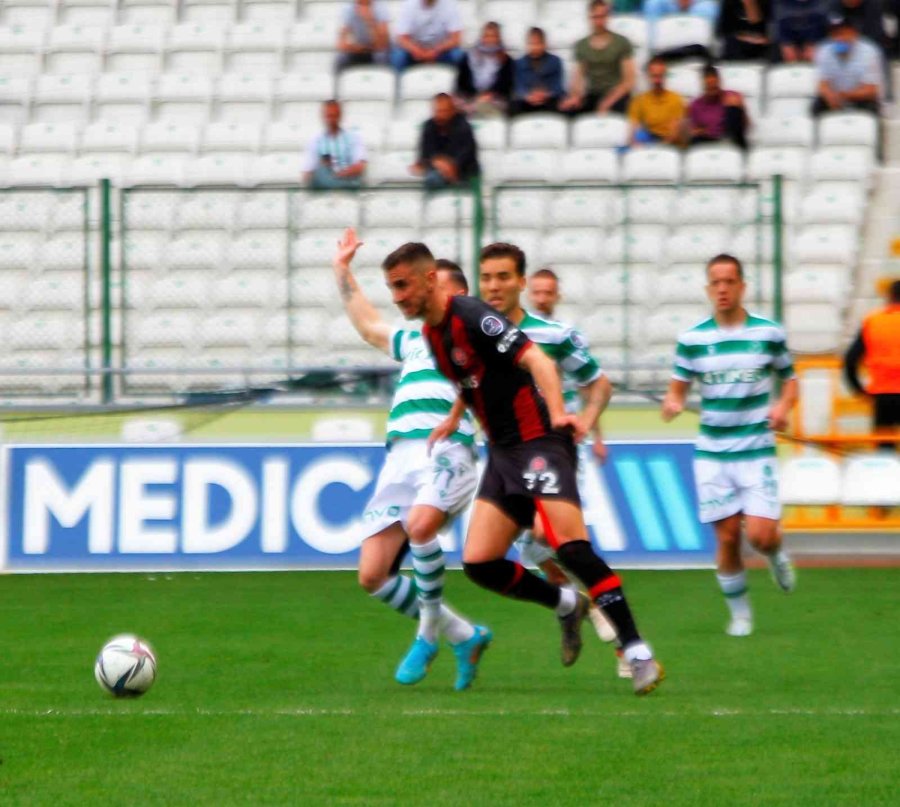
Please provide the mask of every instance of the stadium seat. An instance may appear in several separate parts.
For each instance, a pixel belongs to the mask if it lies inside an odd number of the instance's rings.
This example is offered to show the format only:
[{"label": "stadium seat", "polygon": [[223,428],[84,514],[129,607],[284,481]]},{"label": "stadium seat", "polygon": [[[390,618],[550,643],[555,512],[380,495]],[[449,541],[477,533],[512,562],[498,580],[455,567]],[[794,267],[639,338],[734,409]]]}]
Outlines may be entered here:
[{"label": "stadium seat", "polygon": [[655,182],[662,183],[677,182],[680,175],[680,164],[681,160],[679,151],[673,147],[665,146],[656,146],[628,151],[622,161],[622,179],[627,182]]},{"label": "stadium seat", "polygon": [[649,25],[643,16],[626,14],[612,14],[609,23],[609,29],[627,38],[638,50],[645,50],[649,47],[650,39]]},{"label": "stadium seat", "polygon": [[677,203],[673,207],[674,220],[678,223],[685,224],[698,224],[706,222],[713,224],[734,224],[739,218],[738,208],[739,192],[726,189],[705,187],[688,189],[679,194]]},{"label": "stadium seat", "polygon": [[204,269],[215,270],[221,268],[224,253],[221,233],[215,230],[192,231],[184,235],[180,235],[171,239],[165,248],[165,261],[168,269]]},{"label": "stadium seat", "polygon": [[813,122],[809,115],[801,116],[777,117],[772,116],[763,118],[755,122],[753,129],[755,143],[760,146],[790,147],[795,146],[806,148],[811,148],[814,139]]},{"label": "stadium seat", "polygon": [[316,267],[320,269],[326,269],[330,267],[336,243],[342,232],[338,227],[331,230],[308,230],[303,232],[294,242],[291,247],[292,262],[295,267]]},{"label": "stadium seat", "polygon": [[0,76],[0,121],[12,125],[17,125],[25,120],[28,106],[30,99],[32,82],[30,78],[11,76]]},{"label": "stadium seat", "polygon": [[238,9],[236,0],[183,0],[181,11],[181,19],[186,22],[194,22],[215,23],[226,26],[236,20]]},{"label": "stadium seat", "polygon": [[[617,192],[584,188],[559,191],[549,203],[549,222],[552,226],[571,227],[599,226],[610,221],[611,215],[611,195]],[[543,204],[545,200],[545,194],[530,194],[523,192],[522,206],[529,205],[540,210],[541,223],[548,221],[544,217]],[[528,224],[527,220],[522,224]]]},{"label": "stadium seat", "polygon": [[132,74],[127,73],[109,73],[98,76],[94,91],[94,116],[99,120],[123,121],[127,120],[139,122],[149,117],[149,100],[152,96],[154,81],[149,75]]},{"label": "stadium seat", "polygon": [[536,150],[521,149],[504,153],[501,158],[497,176],[499,181],[505,183],[535,183],[552,182],[557,178],[558,170],[559,152],[550,149]]},{"label": "stadium seat", "polygon": [[366,233],[366,228],[395,227],[407,224],[414,229],[418,229],[422,206],[422,194],[416,191],[386,191],[369,194],[363,198],[361,208],[360,225]]},{"label": "stadium seat", "polygon": [[202,131],[195,126],[175,121],[166,120],[149,124],[144,127],[141,134],[140,150],[142,154],[149,154],[158,155],[170,152],[182,155],[193,155],[198,149]]},{"label": "stadium seat", "polygon": [[588,183],[614,183],[618,180],[619,170],[619,162],[618,157],[614,149],[585,148],[581,149],[573,149],[563,152],[559,165],[558,170],[560,180],[569,184]]},{"label": "stadium seat", "polygon": [[698,16],[687,14],[674,14],[661,17],[656,20],[652,27],[651,38],[652,49],[656,52],[664,52],[694,45],[707,46],[712,43],[713,35],[712,26],[708,20]]},{"label": "stadium seat", "polygon": [[51,207],[47,193],[17,192],[0,194],[0,231],[42,231],[48,226]]},{"label": "stadium seat", "polygon": [[21,185],[54,187],[63,185],[64,181],[68,176],[67,169],[70,162],[68,158],[60,154],[30,154],[10,160],[7,166],[4,181],[9,186]]},{"label": "stadium seat", "polygon": [[753,62],[722,62],[718,67],[720,74],[722,85],[725,89],[741,93],[745,97],[745,101],[752,99],[757,100],[761,98],[763,93],[763,69],[761,65]]},{"label": "stadium seat", "polygon": [[420,138],[420,132],[419,127],[412,124],[409,121],[400,119],[392,119],[388,123],[385,133],[384,145],[388,150],[397,151],[415,151],[418,146]]},{"label": "stadium seat", "polygon": [[477,143],[480,151],[492,151],[505,149],[507,136],[507,125],[504,120],[495,118],[471,121]]},{"label": "stadium seat", "polygon": [[873,148],[877,145],[878,137],[878,118],[872,114],[860,112],[835,112],[822,115],[818,118],[817,137],[819,147],[834,146],[864,146]]},{"label": "stadium seat", "polygon": [[288,212],[288,194],[282,190],[272,192],[256,192],[243,197],[238,204],[236,228],[243,231],[258,230],[282,230],[287,228],[289,219]]},{"label": "stadium seat", "polygon": [[782,462],[780,472],[779,492],[782,503],[786,505],[813,506],[835,504],[841,500],[841,470],[838,462],[828,457],[805,456],[792,458]]},{"label": "stadium seat", "polygon": [[138,24],[117,25],[110,29],[105,48],[106,56],[105,71],[131,75],[138,74],[152,75],[159,72],[162,65],[162,55],[165,42],[165,29],[162,25]]},{"label": "stadium seat", "polygon": [[58,123],[70,125],[87,119],[92,80],[88,75],[45,75],[37,77],[32,95],[31,121],[36,122]]},{"label": "stadium seat", "polygon": [[85,253],[86,249],[85,237],[83,233],[76,233],[68,232],[45,239],[39,244],[36,257],[38,266],[42,272],[62,272],[69,271],[84,274],[86,267]]},{"label": "stadium seat", "polygon": [[381,101],[393,104],[394,99],[396,78],[394,73],[389,67],[365,66],[348,68],[340,73],[337,80],[337,93],[340,100],[345,102],[354,101]]},{"label": "stadium seat", "polygon": [[900,505],[900,459],[880,451],[872,454],[849,458],[845,461],[841,494],[841,503],[848,506],[866,506],[895,507]]},{"label": "stadium seat", "polygon": [[436,94],[443,92],[449,93],[453,91],[456,75],[455,69],[448,65],[436,64],[432,65],[414,65],[403,72],[399,78],[399,100],[425,100],[430,102]]},{"label": "stadium seat", "polygon": [[615,228],[607,238],[604,253],[610,263],[659,263],[663,252],[666,234],[666,228],[658,225],[637,225],[626,228]]},{"label": "stadium seat", "polygon": [[474,208],[472,196],[464,190],[450,190],[442,193],[433,192],[426,195],[422,215],[422,224],[427,227],[459,227],[463,225],[470,226],[473,220]]},{"label": "stadium seat", "polygon": [[805,265],[787,272],[783,279],[784,297],[788,303],[830,303],[834,305],[840,305],[845,301],[850,290],[850,282],[843,267],[832,265]]},{"label": "stadium seat", "polygon": [[835,306],[830,304],[814,303],[790,304],[785,309],[785,324],[787,331],[788,343],[793,351],[818,353],[833,352],[837,349],[841,334],[840,310]]},{"label": "stadium seat", "polygon": [[303,20],[295,23],[289,28],[285,45],[285,63],[284,68],[287,73],[302,71],[317,73],[328,73],[333,67],[335,55],[334,48],[340,23],[333,19],[318,19],[308,16]]},{"label": "stadium seat", "polygon": [[421,184],[422,179],[409,173],[409,166],[417,159],[414,151],[388,151],[370,156],[367,171],[367,179],[369,184],[375,186],[382,184]]},{"label": "stadium seat", "polygon": [[261,271],[279,269],[285,272],[285,260],[288,246],[287,241],[287,232],[246,232],[231,241],[226,251],[226,262],[231,268]]},{"label": "stadium seat", "polygon": [[119,123],[114,121],[100,120],[89,124],[82,132],[81,141],[79,150],[81,154],[102,153],[119,153],[132,154],[136,151],[138,142],[138,128],[130,123]]},{"label": "stadium seat", "polygon": [[6,336],[5,345],[13,350],[78,350],[84,342],[84,316],[80,310],[66,311],[55,311],[51,313],[24,314],[12,324]]},{"label": "stadium seat", "polygon": [[217,191],[206,193],[194,193],[186,195],[179,205],[175,217],[175,225],[178,230],[201,229],[222,229],[227,233],[233,227],[236,216],[238,199],[235,193]]},{"label": "stadium seat", "polygon": [[217,115],[220,120],[247,123],[253,122],[260,126],[269,120],[271,112],[270,108],[272,93],[271,81],[267,76],[259,74],[240,74],[229,73],[222,75],[216,89],[215,98]]},{"label": "stadium seat", "polygon": [[313,128],[309,122],[272,121],[266,126],[264,131],[262,153],[277,152],[285,151],[300,156],[309,140],[317,133],[318,127]]},{"label": "stadium seat", "polygon": [[695,64],[681,65],[673,64],[668,69],[666,77],[666,88],[679,94],[688,100],[698,97],[702,92],[701,67]]},{"label": "stadium seat", "polygon": [[20,77],[24,82],[39,72],[41,63],[41,46],[43,42],[43,28],[40,26],[13,24],[5,20],[4,25],[0,26],[0,75],[6,80],[13,76]]},{"label": "stadium seat", "polygon": [[822,190],[815,188],[812,192],[804,196],[801,201],[799,217],[802,224],[849,224],[860,226],[864,218],[866,207],[865,195],[862,188],[852,187],[840,193],[821,186]]},{"label": "stadium seat", "polygon": [[[578,324],[580,329],[593,348],[609,345],[620,345],[624,343],[626,334],[625,313],[621,305],[593,306],[590,313],[581,318]],[[601,356],[606,350],[600,350]]]},{"label": "stadium seat", "polygon": [[751,151],[747,166],[747,175],[748,179],[757,181],[769,179],[780,174],[784,179],[802,182],[806,179],[808,154],[805,149],[793,147],[760,147]]},{"label": "stadium seat", "polygon": [[336,303],[337,298],[337,291],[333,275],[330,273],[326,274],[315,268],[297,268],[291,272],[290,280],[291,294],[291,299],[303,302],[304,308],[312,309]]},{"label": "stadium seat", "polygon": [[38,278],[31,278],[20,290],[20,298],[16,305],[24,311],[77,311],[84,306],[85,282],[83,267],[79,267],[72,271],[60,271]]},{"label": "stadium seat", "polygon": [[818,149],[812,156],[810,162],[810,175],[814,182],[831,181],[859,181],[866,187],[873,169],[873,156],[870,148],[854,146],[832,146]]},{"label": "stadium seat", "polygon": [[300,73],[293,72],[282,75],[275,80],[273,95],[273,113],[279,118],[294,124],[298,122],[288,115],[292,110],[300,108],[315,111],[315,123],[319,126],[321,102],[335,97],[335,86],[332,74],[319,74],[307,71]]},{"label": "stadium seat", "polygon": [[329,228],[339,230],[351,226],[355,227],[359,225],[359,214],[360,204],[358,195],[348,192],[331,192],[327,193],[313,193],[306,196],[297,221],[302,230]]},{"label": "stadium seat", "polygon": [[2,232],[0,236],[0,271],[15,270],[30,270],[35,263],[39,239],[34,233],[24,233]]},{"label": "stadium seat", "polygon": [[678,336],[704,319],[708,316],[708,304],[699,303],[692,305],[668,305],[661,309],[650,314],[642,324],[646,338],[652,343],[662,343],[674,346]]},{"label": "stadium seat", "polygon": [[283,153],[270,153],[248,160],[245,181],[248,186],[255,186],[271,184],[283,185],[288,184],[296,184],[301,176],[301,159],[299,154]]},{"label": "stadium seat", "polygon": [[522,116],[515,119],[509,124],[508,134],[510,147],[521,149],[545,149],[566,148],[568,135],[568,126],[566,118],[562,114],[548,113],[539,113]]},{"label": "stadium seat", "polygon": [[624,204],[623,214],[626,221],[636,224],[668,224],[672,219],[674,209],[680,204],[680,200],[676,203],[679,193],[673,188],[641,188],[627,189],[622,195],[622,200]]},{"label": "stadium seat", "polygon": [[620,115],[612,114],[601,116],[589,114],[577,117],[572,125],[571,139],[573,148],[614,148],[626,145],[628,141],[629,128],[626,118]]},{"label": "stadium seat", "polygon": [[794,257],[798,262],[826,264],[835,263],[849,265],[855,260],[858,240],[856,230],[853,226],[825,225],[814,225],[803,228],[795,240],[793,251]]},{"label": "stadium seat", "polygon": [[244,154],[224,152],[204,154],[188,161],[179,183],[187,187],[218,185],[229,185],[247,186],[248,157]]},{"label": "stadium seat", "polygon": [[261,274],[255,270],[243,271],[238,269],[224,277],[215,279],[211,284],[209,301],[215,309],[246,308],[255,307],[275,311],[285,306],[287,284],[286,271],[278,274]]},{"label": "stadium seat", "polygon": [[57,122],[53,123],[35,123],[27,124],[20,129],[18,153],[22,155],[49,153],[68,155],[75,151],[78,140],[78,130],[73,123]]},{"label": "stadium seat", "polygon": [[222,58],[225,39],[225,28],[219,23],[183,22],[173,25],[169,30],[165,50],[165,70],[170,73],[192,73],[196,76],[214,75],[222,70]]},{"label": "stadium seat", "polygon": [[261,129],[256,123],[250,122],[243,123],[234,121],[217,121],[207,125],[201,141],[201,151],[208,152],[222,153],[226,152],[251,153],[258,151],[261,140]]},{"label": "stadium seat", "polygon": [[174,213],[182,196],[175,191],[129,191],[123,198],[123,210],[122,223],[125,231],[140,230],[172,230]]},{"label": "stadium seat", "polygon": [[126,280],[125,289],[129,299],[129,306],[143,310],[172,309],[185,309],[193,311],[200,311],[209,305],[211,279],[208,270],[182,270],[168,272],[164,274],[152,273],[146,278],[132,277],[141,273],[131,272]]},{"label": "stadium seat", "polygon": [[818,80],[816,68],[811,64],[792,63],[772,66],[766,71],[766,96],[770,101],[781,98],[804,99],[811,101],[816,92]]},{"label": "stadium seat", "polygon": [[283,25],[257,21],[234,24],[228,32],[226,39],[224,65],[226,70],[236,72],[267,74],[280,73],[282,66],[282,52],[287,33]]},{"label": "stadium seat", "polygon": [[122,254],[122,265],[128,271],[141,271],[158,272],[163,263],[165,246],[168,241],[169,236],[161,232],[151,232],[131,232],[125,236]]},{"label": "stadium seat", "polygon": [[555,229],[540,240],[540,262],[544,264],[596,264],[601,258],[602,241],[601,234],[595,229],[564,228],[566,229]]},{"label": "stadium seat", "polygon": [[208,76],[188,73],[168,74],[160,75],[155,90],[155,98],[156,114],[159,120],[170,119],[180,120],[193,125],[202,124],[208,118],[212,86],[211,80]]},{"label": "stadium seat", "polygon": [[725,252],[728,247],[730,232],[729,228],[723,226],[707,225],[685,225],[673,232],[668,238],[664,248],[664,256],[669,263],[692,262],[702,265],[712,256]]},{"label": "stadium seat", "polygon": [[109,27],[115,16],[116,4],[108,0],[66,0],[58,5],[58,21],[68,25],[94,26],[104,28]]},{"label": "stadium seat", "polygon": [[128,23],[164,25],[170,25],[174,23],[178,8],[173,5],[170,0],[121,0],[121,6],[120,13],[122,21]]},{"label": "stadium seat", "polygon": [[126,343],[138,350],[163,347],[194,348],[196,343],[194,337],[196,322],[196,313],[177,310],[162,310],[145,314],[135,313],[129,315],[126,320]]},{"label": "stadium seat", "polygon": [[44,70],[51,74],[92,74],[100,71],[106,28],[86,25],[56,25],[49,30],[44,46]]},{"label": "stadium seat", "polygon": [[177,418],[156,417],[152,418],[141,418],[135,417],[124,421],[121,428],[120,437],[124,443],[151,444],[177,442],[183,437],[183,426]]},{"label": "stadium seat", "polygon": [[[545,194],[535,193],[529,190],[504,189],[503,191],[496,191],[494,197],[496,223],[502,232],[508,228],[525,227],[542,228],[547,221],[548,205],[548,200]],[[549,210],[556,213],[556,204],[549,204]],[[573,224],[569,222],[562,222],[563,226]],[[594,223],[596,219],[592,217],[590,223]],[[554,220],[553,224],[560,223]]]},{"label": "stadium seat", "polygon": [[[359,256],[361,265],[379,267],[384,257],[398,247],[411,240],[417,240],[418,235],[416,230],[411,227],[397,227],[398,222],[394,222],[394,229],[389,226],[381,228],[377,227],[368,227],[364,229],[362,235],[365,245]],[[331,241],[331,252],[334,252],[336,241]],[[437,257],[444,257],[439,252]],[[330,267],[330,259],[327,263]]]},{"label": "stadium seat", "polygon": [[588,267],[587,280],[589,299],[602,305],[624,305],[646,297],[649,287],[647,280],[651,277],[655,280],[658,275],[657,267],[638,264],[624,266],[620,264],[607,264],[607,268],[597,271],[593,266]]},{"label": "stadium seat", "polygon": [[[258,20],[282,24],[287,24],[295,19],[297,4],[294,0],[244,0],[242,5],[244,14],[248,20]],[[309,3],[306,8],[315,4]]]},{"label": "stadium seat", "polygon": [[707,303],[706,293],[702,267],[704,260],[686,264],[675,264],[655,278],[650,293],[655,302],[662,305],[671,303],[701,305]]}]

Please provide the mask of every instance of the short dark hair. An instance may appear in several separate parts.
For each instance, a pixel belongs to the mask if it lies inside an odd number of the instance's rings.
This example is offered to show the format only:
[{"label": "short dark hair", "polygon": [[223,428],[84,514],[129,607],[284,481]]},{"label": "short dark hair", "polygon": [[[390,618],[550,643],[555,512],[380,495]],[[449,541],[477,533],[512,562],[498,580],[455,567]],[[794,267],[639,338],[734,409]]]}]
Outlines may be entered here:
[{"label": "short dark hair", "polygon": [[727,253],[720,253],[709,260],[706,266],[706,271],[708,275],[710,267],[716,263],[723,262],[731,263],[737,268],[739,279],[744,280],[744,270],[741,261],[736,257]]},{"label": "short dark hair", "polygon": [[450,94],[443,92],[439,92],[433,96],[433,101],[442,100],[453,100]]},{"label": "short dark hair", "polygon": [[702,74],[703,78],[712,77],[718,78],[720,75],[718,68],[712,63],[707,63],[702,70]]},{"label": "short dark hair", "polygon": [[535,271],[529,276],[532,278],[541,278],[550,279],[558,283],[559,279],[558,275],[549,267],[542,267]]},{"label": "short dark hair", "polygon": [[888,286],[888,298],[893,303],[900,303],[900,279],[896,279]]},{"label": "short dark hair", "polygon": [[540,37],[542,41],[546,42],[546,36],[545,31],[541,28],[536,26],[532,26],[527,32],[527,36],[536,36]]},{"label": "short dark hair", "polygon": [[609,7],[610,3],[605,0],[591,0],[588,7],[588,10],[591,11],[599,7]]},{"label": "short dark hair", "polygon": [[323,107],[331,106],[335,106],[340,107],[342,102],[334,98],[330,98],[322,102]]},{"label": "short dark hair", "polygon": [[446,272],[454,285],[463,290],[465,294],[469,294],[469,288],[468,281],[464,272],[457,262],[443,258],[438,258],[435,263],[438,271]]},{"label": "short dark hair", "polygon": [[413,264],[423,262],[434,264],[434,257],[430,250],[424,243],[418,242],[407,242],[396,249],[386,256],[382,263],[383,270],[387,271],[402,263],[406,263]]},{"label": "short dark hair", "polygon": [[648,60],[645,66],[645,70],[650,68],[649,67],[654,64],[660,64],[667,68],[668,66],[666,59],[659,55],[656,55]]},{"label": "short dark hair", "polygon": [[480,261],[501,258],[509,258],[514,261],[517,274],[521,277],[525,276],[526,260],[525,253],[517,246],[513,244],[505,242],[496,242],[483,247],[480,254]]}]

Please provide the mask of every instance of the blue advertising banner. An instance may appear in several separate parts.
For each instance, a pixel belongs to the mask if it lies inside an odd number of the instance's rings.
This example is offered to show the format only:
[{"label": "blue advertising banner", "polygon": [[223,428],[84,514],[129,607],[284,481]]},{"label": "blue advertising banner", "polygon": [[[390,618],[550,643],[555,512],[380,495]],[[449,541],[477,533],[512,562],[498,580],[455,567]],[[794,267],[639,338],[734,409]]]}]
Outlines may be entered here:
[{"label": "blue advertising banner", "polygon": [[[362,533],[359,517],[373,489],[386,452],[381,445],[220,445],[47,445],[11,446],[5,449],[3,565],[7,571],[53,571],[354,568]],[[581,489],[592,540],[613,566],[700,566],[712,563],[715,539],[708,527],[698,524],[691,461],[693,448],[690,443],[612,442],[606,466],[583,462]],[[450,563],[458,566],[466,520],[464,515],[441,537]]]}]

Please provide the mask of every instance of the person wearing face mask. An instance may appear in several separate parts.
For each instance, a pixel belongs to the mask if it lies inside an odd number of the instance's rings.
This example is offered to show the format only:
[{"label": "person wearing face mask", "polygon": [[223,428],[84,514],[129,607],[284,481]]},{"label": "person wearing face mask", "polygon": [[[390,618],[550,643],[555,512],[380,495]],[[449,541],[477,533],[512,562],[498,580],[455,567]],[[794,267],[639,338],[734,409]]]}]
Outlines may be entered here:
[{"label": "person wearing face mask", "polygon": [[513,81],[513,64],[503,44],[500,25],[495,22],[488,22],[483,26],[480,38],[474,47],[467,51],[459,65],[456,83],[456,93],[459,107],[468,114],[486,116],[504,113],[508,107]]},{"label": "person wearing face mask", "polygon": [[828,40],[819,47],[815,56],[815,63],[819,77],[818,94],[812,106],[812,115],[818,115],[825,112],[849,109],[857,109],[878,113],[883,71],[880,51],[876,45],[862,38],[845,16],[831,19]]}]

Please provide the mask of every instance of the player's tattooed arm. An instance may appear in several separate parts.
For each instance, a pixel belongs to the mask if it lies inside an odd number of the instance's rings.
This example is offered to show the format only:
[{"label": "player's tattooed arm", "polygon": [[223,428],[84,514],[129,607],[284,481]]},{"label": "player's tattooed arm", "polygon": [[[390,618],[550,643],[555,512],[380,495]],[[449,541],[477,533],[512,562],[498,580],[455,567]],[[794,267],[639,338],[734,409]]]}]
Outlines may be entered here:
[{"label": "player's tattooed arm", "polygon": [[362,292],[351,268],[351,262],[357,251],[362,245],[352,228],[348,228],[339,242],[332,263],[339,294],[346,312],[356,330],[366,342],[390,355],[390,327],[382,318],[379,312]]}]

